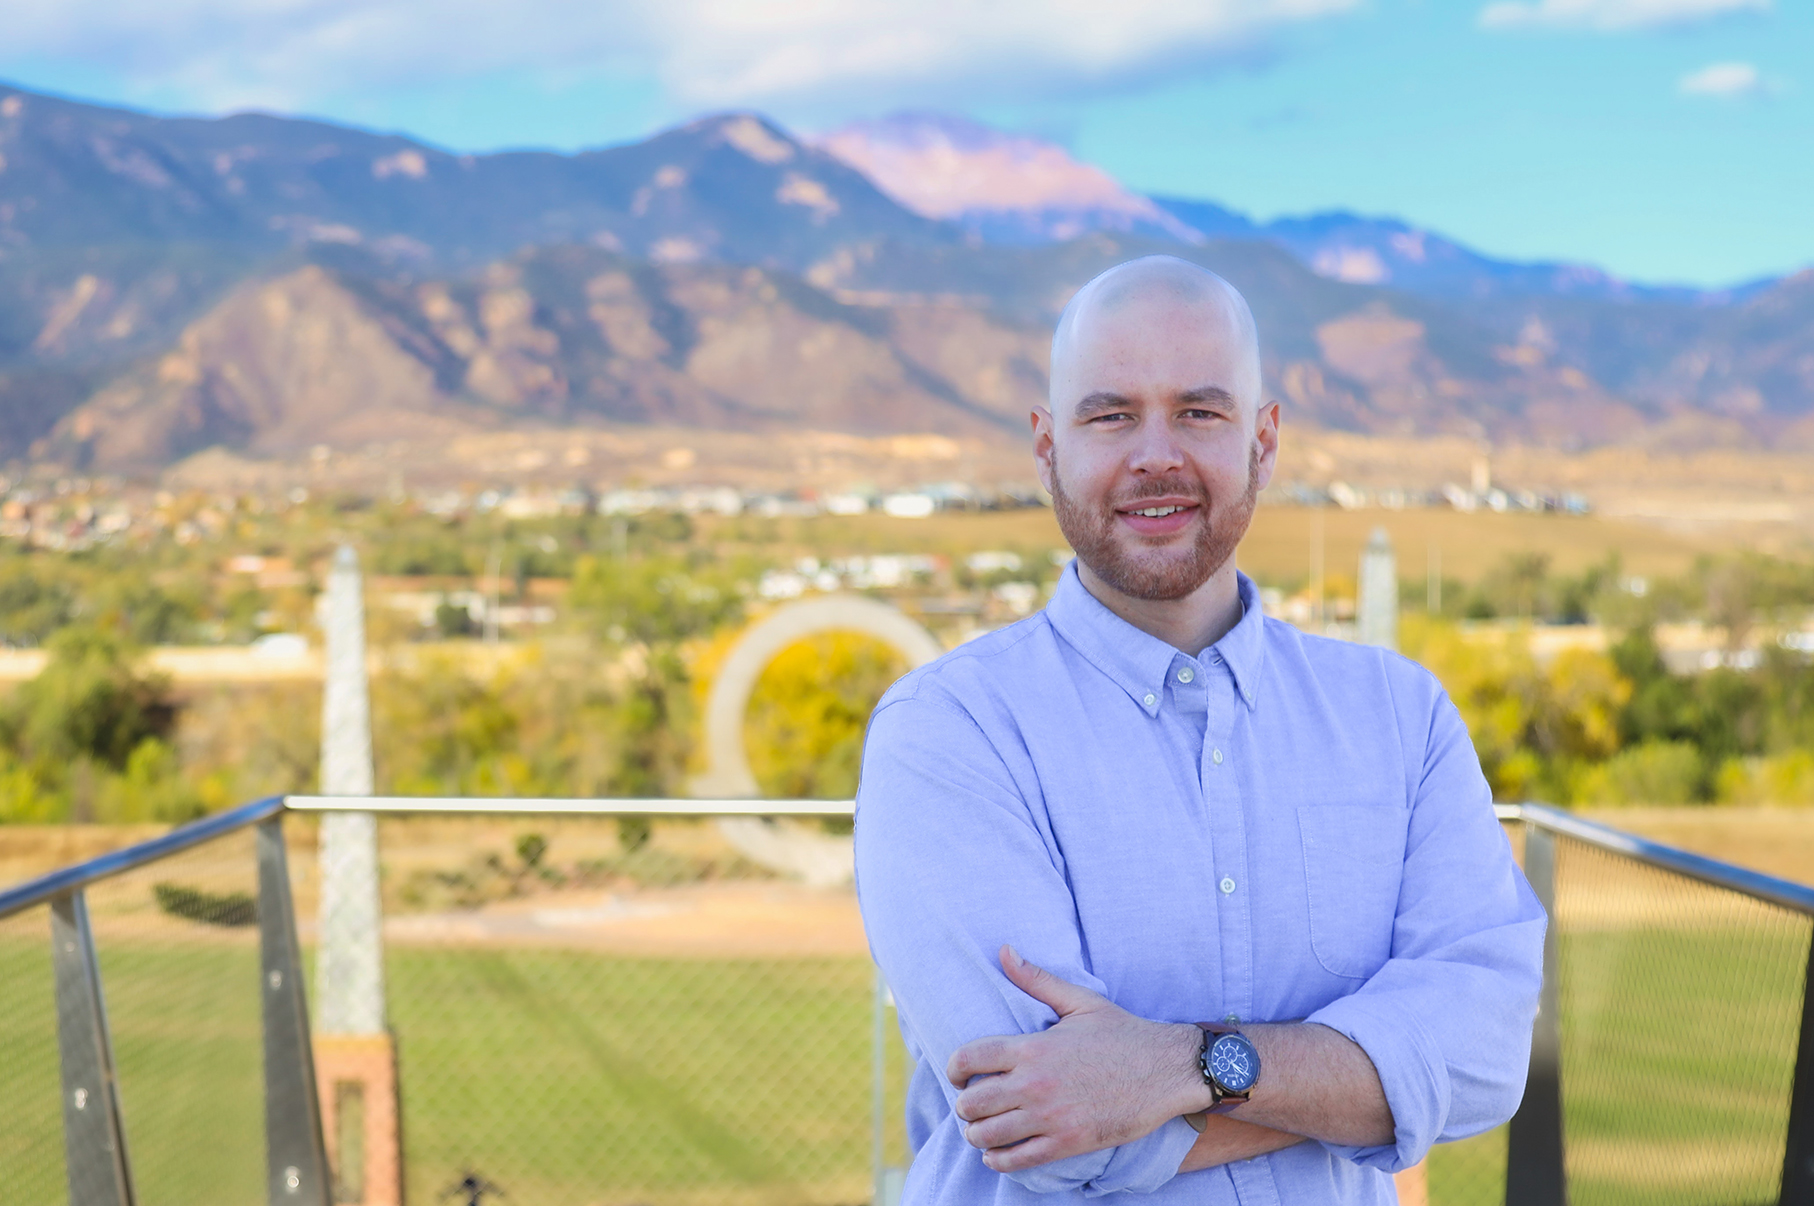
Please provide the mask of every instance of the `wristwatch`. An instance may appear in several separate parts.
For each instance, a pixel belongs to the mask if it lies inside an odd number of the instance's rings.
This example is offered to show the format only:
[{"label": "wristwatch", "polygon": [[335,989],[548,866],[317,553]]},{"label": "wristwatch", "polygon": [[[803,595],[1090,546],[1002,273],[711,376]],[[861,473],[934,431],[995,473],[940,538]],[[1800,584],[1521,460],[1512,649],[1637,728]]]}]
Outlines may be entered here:
[{"label": "wristwatch", "polygon": [[1259,1053],[1253,1043],[1236,1028],[1216,1023],[1198,1022],[1203,1032],[1203,1041],[1198,1058],[1199,1070],[1212,1095],[1211,1114],[1227,1113],[1250,1099],[1252,1090],[1259,1077],[1261,1069]]}]

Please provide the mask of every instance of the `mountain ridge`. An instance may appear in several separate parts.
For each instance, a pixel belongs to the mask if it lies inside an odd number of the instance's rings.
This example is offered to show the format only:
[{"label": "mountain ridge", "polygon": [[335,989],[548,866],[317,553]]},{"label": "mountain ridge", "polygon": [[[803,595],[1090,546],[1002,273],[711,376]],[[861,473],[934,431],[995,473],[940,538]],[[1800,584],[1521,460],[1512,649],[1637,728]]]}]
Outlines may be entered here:
[{"label": "mountain ridge", "polygon": [[[543,151],[460,157],[405,138],[268,115],[166,119],[0,89],[0,458],[145,474],[211,446],[262,456],[464,433],[579,425],[689,425],[750,432],[809,429],[870,435],[952,430],[990,441],[1018,438],[1027,408],[1043,396],[1048,325],[1078,284],[1137,254],[1177,254],[1219,270],[1246,293],[1261,323],[1267,382],[1302,421],[1359,432],[1443,434],[1571,448],[1623,443],[1814,445],[1814,272],[1715,298],[1633,286],[1568,266],[1509,265],[1400,222],[1337,213],[1262,225],[1213,203],[1143,198],[1034,139],[945,124],[935,153],[996,155],[932,213],[917,212],[849,162],[753,113],[706,116],[633,144],[566,156]],[[1020,191],[982,218],[1006,180]]]}]

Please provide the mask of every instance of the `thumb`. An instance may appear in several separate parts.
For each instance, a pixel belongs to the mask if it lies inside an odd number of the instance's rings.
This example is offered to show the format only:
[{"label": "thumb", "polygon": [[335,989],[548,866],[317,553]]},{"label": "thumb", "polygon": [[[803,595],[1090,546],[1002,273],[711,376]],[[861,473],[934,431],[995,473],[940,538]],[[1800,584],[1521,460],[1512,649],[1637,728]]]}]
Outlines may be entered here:
[{"label": "thumb", "polygon": [[1003,945],[1000,954],[1002,967],[1009,980],[1024,992],[1053,1009],[1061,1019],[1071,1014],[1090,1011],[1106,1003],[1106,999],[1089,988],[1069,982],[1026,960],[1010,945]]}]

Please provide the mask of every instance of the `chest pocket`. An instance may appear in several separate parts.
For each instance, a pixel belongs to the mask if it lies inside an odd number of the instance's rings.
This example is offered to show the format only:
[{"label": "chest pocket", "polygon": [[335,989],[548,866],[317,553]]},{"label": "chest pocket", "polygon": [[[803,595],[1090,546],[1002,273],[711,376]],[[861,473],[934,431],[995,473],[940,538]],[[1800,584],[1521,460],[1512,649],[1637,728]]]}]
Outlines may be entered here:
[{"label": "chest pocket", "polygon": [[1299,807],[1297,812],[1303,850],[1311,944],[1318,962],[1333,975],[1363,979],[1372,976],[1390,956],[1405,849],[1407,814],[1398,807],[1377,805],[1320,805]]}]

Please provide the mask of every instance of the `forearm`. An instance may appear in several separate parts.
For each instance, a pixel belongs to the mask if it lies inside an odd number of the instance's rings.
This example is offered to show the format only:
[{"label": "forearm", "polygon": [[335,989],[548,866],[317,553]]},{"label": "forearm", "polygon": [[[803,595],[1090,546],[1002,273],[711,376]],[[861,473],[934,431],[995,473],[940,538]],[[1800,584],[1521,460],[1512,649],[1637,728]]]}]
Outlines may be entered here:
[{"label": "forearm", "polygon": [[1272,1130],[1346,1146],[1368,1146],[1392,1143],[1395,1134],[1394,1120],[1378,1074],[1367,1054],[1356,1044],[1330,1028],[1312,1022],[1243,1026],[1260,1055],[1262,1073],[1249,1102],[1237,1108],[1238,1120]]},{"label": "forearm", "polygon": [[1208,1117],[1205,1121],[1205,1129],[1197,1138],[1178,1169],[1181,1174],[1253,1158],[1286,1148],[1305,1141],[1304,1136],[1287,1133],[1222,1115]]}]

